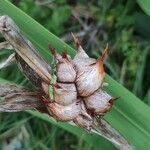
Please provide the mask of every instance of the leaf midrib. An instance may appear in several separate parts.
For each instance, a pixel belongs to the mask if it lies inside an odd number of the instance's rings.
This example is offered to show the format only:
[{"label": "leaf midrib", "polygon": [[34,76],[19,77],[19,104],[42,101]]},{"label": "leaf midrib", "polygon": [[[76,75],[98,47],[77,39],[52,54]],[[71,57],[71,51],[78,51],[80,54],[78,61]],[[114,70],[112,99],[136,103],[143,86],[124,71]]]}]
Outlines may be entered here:
[{"label": "leaf midrib", "polygon": [[143,135],[144,134],[150,138],[150,136],[149,132],[147,133],[148,132],[143,129],[145,128],[141,128],[136,122],[136,121],[133,120],[123,113],[120,109],[115,106],[114,105],[114,109],[118,112],[120,113],[118,114],[120,114],[134,126],[140,130],[142,133],[143,131]]}]

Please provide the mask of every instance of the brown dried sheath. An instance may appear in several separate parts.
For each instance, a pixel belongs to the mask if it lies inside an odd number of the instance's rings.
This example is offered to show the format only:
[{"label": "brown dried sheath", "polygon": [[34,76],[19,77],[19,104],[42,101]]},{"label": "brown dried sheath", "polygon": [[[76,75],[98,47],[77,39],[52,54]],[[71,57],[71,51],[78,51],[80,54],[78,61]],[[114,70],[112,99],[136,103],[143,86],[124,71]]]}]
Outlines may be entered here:
[{"label": "brown dried sheath", "polygon": [[[0,31],[7,41],[11,44],[15,51],[26,64],[37,73],[40,78],[47,83],[51,82],[50,81],[51,75],[51,69],[50,67],[44,60],[37,52],[31,42],[24,37],[21,33],[19,29],[10,17],[6,16],[1,16],[0,19]],[[21,63],[20,63],[21,65],[23,64]]]},{"label": "brown dried sheath", "polygon": [[32,83],[37,87],[41,89],[42,89],[42,80],[40,76],[35,72],[35,70],[30,67],[17,53],[15,56],[17,63],[17,64],[20,69]]},{"label": "brown dried sheath", "polygon": [[0,98],[3,100],[0,100],[0,112],[14,112],[26,110],[32,109],[36,109],[41,112],[48,114],[49,114],[45,105],[46,104],[43,104],[41,100],[40,101],[41,97],[38,92],[31,92],[24,88],[20,86],[18,86],[14,84],[0,84]]}]

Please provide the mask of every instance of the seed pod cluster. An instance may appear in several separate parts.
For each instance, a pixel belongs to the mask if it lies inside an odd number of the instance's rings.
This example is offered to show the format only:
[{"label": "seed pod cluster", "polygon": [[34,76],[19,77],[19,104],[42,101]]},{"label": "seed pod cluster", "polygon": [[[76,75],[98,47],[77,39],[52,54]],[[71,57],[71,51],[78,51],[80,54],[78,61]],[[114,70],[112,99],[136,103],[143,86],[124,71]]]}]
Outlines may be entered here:
[{"label": "seed pod cluster", "polygon": [[53,116],[56,120],[65,121],[72,121],[79,126],[90,130],[92,123],[92,116],[95,115],[103,116],[107,112],[110,110],[113,104],[113,97],[101,89],[103,81],[104,81],[105,73],[104,69],[103,62],[109,50],[107,46],[101,57],[97,60],[89,57],[83,49],[80,44],[78,39],[73,35],[74,40],[77,48],[77,53],[73,60],[66,52],[61,55],[56,52],[55,49],[50,46],[49,47],[56,61],[56,72],[57,82],[54,86],[54,101],[49,103],[48,107]]}]

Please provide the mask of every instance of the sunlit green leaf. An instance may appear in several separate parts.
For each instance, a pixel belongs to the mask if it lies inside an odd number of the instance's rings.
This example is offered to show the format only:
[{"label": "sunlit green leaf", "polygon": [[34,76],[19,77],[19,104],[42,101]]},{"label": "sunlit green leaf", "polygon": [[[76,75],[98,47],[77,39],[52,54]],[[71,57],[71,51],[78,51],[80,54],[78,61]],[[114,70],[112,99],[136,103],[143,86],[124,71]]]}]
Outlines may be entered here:
[{"label": "sunlit green leaf", "polygon": [[145,13],[147,13],[150,17],[150,1],[148,0],[137,0],[137,1]]}]

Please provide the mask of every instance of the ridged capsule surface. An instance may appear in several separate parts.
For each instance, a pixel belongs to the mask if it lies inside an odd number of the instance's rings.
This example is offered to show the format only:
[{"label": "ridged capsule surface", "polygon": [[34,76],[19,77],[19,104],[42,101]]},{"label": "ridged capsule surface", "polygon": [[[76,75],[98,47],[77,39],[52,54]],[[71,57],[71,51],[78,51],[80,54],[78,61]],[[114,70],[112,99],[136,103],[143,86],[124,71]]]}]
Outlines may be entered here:
[{"label": "ridged capsule surface", "polygon": [[97,91],[90,96],[89,97],[85,97],[84,100],[86,106],[88,110],[89,110],[93,113],[100,115],[102,115],[111,109],[113,102],[113,97],[109,95],[109,94],[102,90],[99,90]]},{"label": "ridged capsule surface", "polygon": [[63,121],[70,121],[75,119],[81,112],[81,107],[80,102],[75,102],[69,105],[65,106],[59,104],[55,102],[51,102],[53,103],[49,103],[48,106],[48,107],[53,115],[53,116],[56,120]]},{"label": "ridged capsule surface", "polygon": [[61,105],[64,105],[65,106],[70,104],[76,101],[77,99],[77,93],[76,89],[75,84],[71,83],[67,84],[61,83],[57,83],[54,87],[54,96],[55,102],[56,102]]}]

